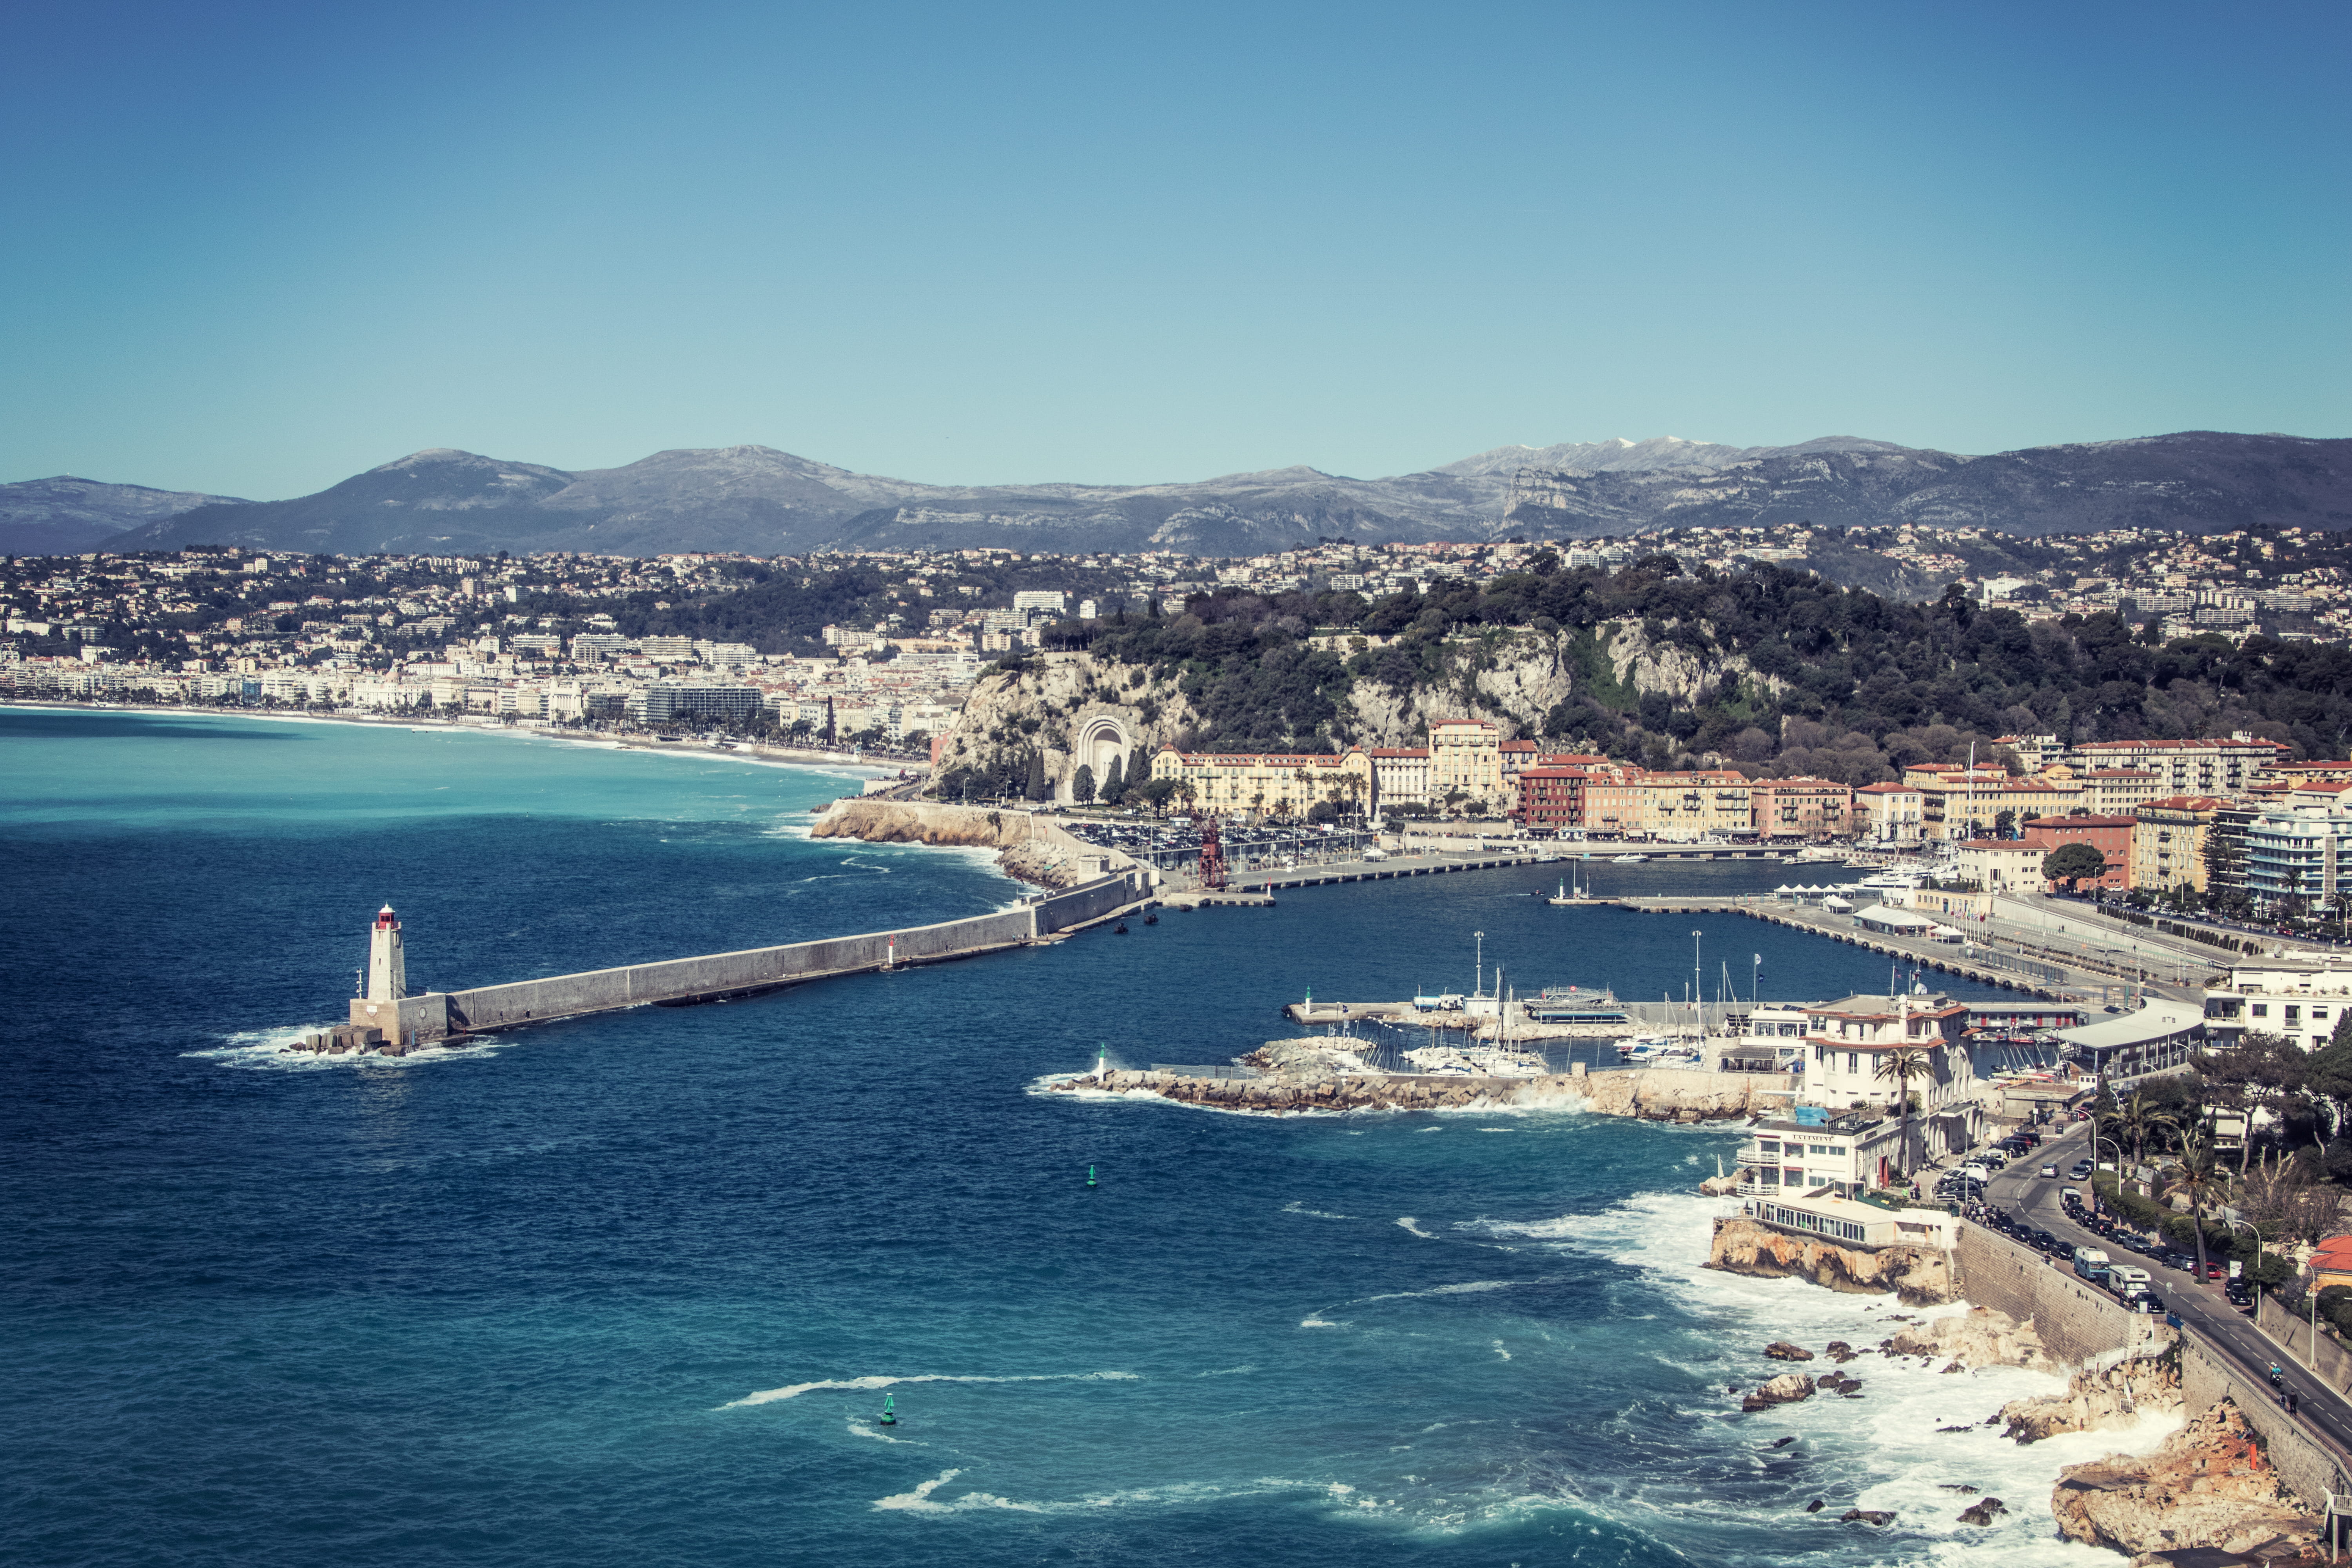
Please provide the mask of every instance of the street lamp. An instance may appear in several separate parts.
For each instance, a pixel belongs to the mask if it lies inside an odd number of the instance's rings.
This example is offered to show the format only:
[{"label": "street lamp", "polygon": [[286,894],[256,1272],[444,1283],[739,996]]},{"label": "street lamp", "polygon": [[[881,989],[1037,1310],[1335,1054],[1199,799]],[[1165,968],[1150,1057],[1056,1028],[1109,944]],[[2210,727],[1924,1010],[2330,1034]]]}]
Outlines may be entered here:
[{"label": "street lamp", "polygon": [[1692,998],[1694,1009],[1695,1038],[1703,1040],[1705,1035],[1701,984],[1700,941],[1703,931],[1695,929],[1691,933],[1694,939],[1694,976]]},{"label": "street lamp", "polygon": [[2099,1144],[2104,1143],[2115,1152],[2118,1186],[2120,1191],[2123,1166],[2120,1147],[2114,1140],[2103,1137],[2095,1131],[2092,1135],[2094,1172],[2091,1185],[2093,1195],[2093,1213],[2100,1213],[2102,1207],[2099,1191],[2095,1182],[2096,1152]]},{"label": "street lamp", "polygon": [[1483,995],[1483,931],[1473,932],[1476,944],[1474,964],[1474,996]]}]

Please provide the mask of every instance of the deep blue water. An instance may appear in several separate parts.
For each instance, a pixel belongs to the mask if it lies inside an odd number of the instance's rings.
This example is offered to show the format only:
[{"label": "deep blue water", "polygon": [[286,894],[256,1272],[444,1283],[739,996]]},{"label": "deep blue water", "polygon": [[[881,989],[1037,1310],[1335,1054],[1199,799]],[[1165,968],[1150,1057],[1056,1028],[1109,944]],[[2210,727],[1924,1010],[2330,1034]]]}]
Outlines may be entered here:
[{"label": "deep blue water", "polygon": [[[1687,921],[1544,906],[1542,869],[1298,891],[1273,910],[1212,910],[969,963],[821,984],[740,1005],[608,1015],[400,1062],[296,1059],[276,1045],[341,1015],[377,905],[401,910],[412,984],[447,987],[947,918],[1000,906],[1019,893],[976,855],[807,841],[807,808],[856,785],[842,775],[478,735],[192,718],[0,710],[9,1091],[0,1101],[3,1556],[33,1564],[719,1564],[792,1563],[1606,1563],[2101,1560],[2051,1542],[2040,1500],[2057,1465],[2102,1450],[1935,1434],[2049,1379],[1869,1369],[1871,1396],[1740,1418],[1722,1385],[1758,1377],[1759,1345],[1785,1334],[1874,1340],[1877,1301],[1698,1271],[1713,1204],[1692,1190],[1738,1135],[1605,1121],[1573,1110],[1266,1120],[1038,1090],[1108,1042],[1117,1060],[1219,1060],[1278,1034],[1281,1002],[1467,986],[1474,930],[1518,984],[1613,983],[1626,995],[1679,994],[1691,965]],[[1704,966],[1764,954],[1767,994],[1810,998],[1885,983],[1871,955],[1758,922],[1714,916]],[[1769,886],[1783,868],[1601,868],[1603,889]],[[1953,1479],[2001,1489],[2017,1512],[1990,1532],[1954,1525]],[[1811,1496],[1900,1510],[1894,1533],[1860,1534],[1798,1511]]]}]

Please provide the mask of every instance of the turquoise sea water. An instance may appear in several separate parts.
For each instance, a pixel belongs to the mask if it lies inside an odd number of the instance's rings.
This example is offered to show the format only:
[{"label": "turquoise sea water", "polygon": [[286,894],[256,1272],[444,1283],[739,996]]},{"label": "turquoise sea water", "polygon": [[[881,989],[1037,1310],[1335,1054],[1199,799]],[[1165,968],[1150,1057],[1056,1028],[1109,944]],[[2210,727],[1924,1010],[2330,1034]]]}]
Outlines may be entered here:
[{"label": "turquoise sea water", "polygon": [[[2018,1450],[1968,1425],[2049,1378],[1861,1363],[1865,1395],[1742,1418],[1724,1384],[1758,1380],[1770,1338],[1878,1340],[1885,1302],[1700,1271],[1713,1204],[1693,1192],[1738,1134],[1605,1121],[1576,1110],[1261,1119],[1040,1090],[1108,1042],[1117,1061],[1218,1060],[1281,1033],[1280,1002],[1467,985],[1473,930],[1521,984],[1613,983],[1626,995],[1679,994],[1691,961],[1687,922],[1543,905],[1544,869],[1298,891],[1273,910],[1212,910],[968,963],[823,984],[731,1005],[614,1014],[399,1062],[293,1058],[276,1045],[340,1015],[378,904],[401,910],[413,984],[446,987],[954,917],[1019,896],[975,854],[806,840],[808,809],[856,784],[809,771],[471,734],[200,718],[0,710],[0,819],[9,867],[0,949],[11,1009],[0,1152],[10,1243],[0,1264],[0,1426],[7,1458],[0,1557],[34,1564],[721,1564],[793,1563],[1612,1563],[2113,1561],[2051,1541],[2043,1500],[2056,1467],[2118,1445],[2109,1434]],[[1809,997],[1885,984],[1880,960],[1759,922],[1711,916],[1705,967],[1764,953],[1767,994]],[[1600,868],[1603,885],[1754,887],[1781,868]],[[1990,1532],[1956,1524],[1963,1481],[2001,1493],[2016,1511]],[[1901,1515],[1886,1532],[1829,1522],[1853,1503]]]}]

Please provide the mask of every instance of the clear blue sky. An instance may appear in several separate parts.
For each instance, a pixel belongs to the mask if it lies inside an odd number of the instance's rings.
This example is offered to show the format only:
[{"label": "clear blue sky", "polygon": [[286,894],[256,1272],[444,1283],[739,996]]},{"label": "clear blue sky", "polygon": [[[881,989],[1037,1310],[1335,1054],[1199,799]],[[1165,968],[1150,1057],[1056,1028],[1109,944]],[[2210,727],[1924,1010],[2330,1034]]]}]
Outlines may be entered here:
[{"label": "clear blue sky", "polygon": [[572,468],[622,464],[663,447],[758,442],[862,470],[931,481],[1168,480],[1297,463],[1363,476],[1412,471],[1497,445],[1669,434],[1753,445],[1847,433],[1967,452],[2197,428],[2352,434],[2352,5],[2300,4],[1043,6],[172,4],[16,0],[0,41],[0,480],[59,473],[267,498],[305,493],[417,447],[444,445]]}]

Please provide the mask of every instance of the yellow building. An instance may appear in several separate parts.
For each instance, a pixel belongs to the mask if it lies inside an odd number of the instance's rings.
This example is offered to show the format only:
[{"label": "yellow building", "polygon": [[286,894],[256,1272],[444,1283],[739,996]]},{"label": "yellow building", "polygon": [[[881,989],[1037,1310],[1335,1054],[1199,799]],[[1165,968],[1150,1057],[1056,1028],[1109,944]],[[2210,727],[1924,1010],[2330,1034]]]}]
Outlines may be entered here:
[{"label": "yellow building", "polygon": [[1693,841],[1710,832],[1742,836],[1753,832],[1752,788],[1747,779],[1733,770],[1674,773],[1638,773],[1619,780],[1592,780],[1586,787],[1585,823],[1591,834],[1680,841]]},{"label": "yellow building", "polygon": [[[1328,801],[1346,811],[1379,809],[1371,759],[1360,747],[1344,753],[1185,753],[1165,746],[1153,759],[1150,776],[1178,784],[1177,805],[1188,804],[1216,814],[1247,813],[1265,816],[1303,816],[1318,803]],[[1192,785],[1188,802],[1181,786]]]},{"label": "yellow building", "polygon": [[2021,779],[1998,769],[1954,767],[1923,764],[1906,769],[1903,783],[1920,790],[1923,836],[1928,839],[1965,839],[1993,830],[2006,810],[2018,824],[2035,816],[2061,816],[2089,804],[2085,790],[2073,779],[2061,773]]},{"label": "yellow building", "polygon": [[1499,728],[1494,721],[1478,719],[1433,720],[1429,726],[1430,776],[1428,795],[1432,804],[1443,805],[1449,795],[1458,791],[1464,806],[1481,802],[1487,812],[1501,813],[1510,805],[1505,795]]},{"label": "yellow building", "polygon": [[2180,795],[2146,802],[2135,808],[2130,840],[2130,887],[2163,895],[2180,886],[2201,894],[2208,886],[2205,852],[2208,834],[2218,812],[2230,803],[2216,797]]}]

